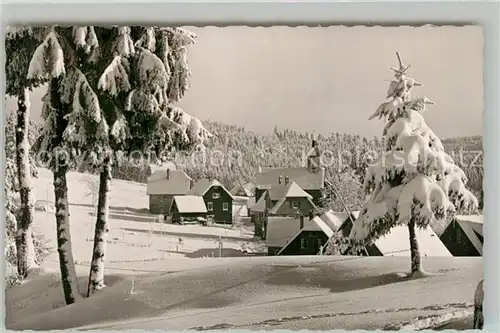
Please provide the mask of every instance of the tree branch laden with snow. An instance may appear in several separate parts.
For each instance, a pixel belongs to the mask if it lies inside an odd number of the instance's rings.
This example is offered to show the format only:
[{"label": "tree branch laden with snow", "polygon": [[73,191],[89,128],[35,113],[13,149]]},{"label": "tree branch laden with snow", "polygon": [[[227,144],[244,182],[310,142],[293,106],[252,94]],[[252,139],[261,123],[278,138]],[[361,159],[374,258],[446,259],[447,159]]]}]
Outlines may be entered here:
[{"label": "tree branch laden with snow", "polygon": [[33,79],[37,78],[44,79],[56,78],[64,74],[65,72],[64,58],[63,51],[59,43],[57,35],[55,31],[51,31],[46,37],[42,44],[38,46],[30,62],[27,77],[29,79]]},{"label": "tree branch laden with snow", "polygon": [[404,75],[410,66],[404,66],[398,53],[399,68],[394,69],[396,80],[391,83],[387,96],[391,100],[382,104],[369,119],[378,118],[387,121],[383,134],[387,143],[386,152],[374,163],[367,168],[364,183],[365,192],[371,196],[364,206],[351,231],[350,238],[359,245],[365,245],[370,243],[389,232],[395,225],[407,225],[411,221],[416,227],[425,228],[434,222],[443,221],[462,211],[477,212],[478,202],[472,193],[465,188],[467,181],[464,173],[444,150],[441,141],[428,126],[423,117],[427,104],[435,104],[426,97],[411,99],[410,89],[422,84]]}]

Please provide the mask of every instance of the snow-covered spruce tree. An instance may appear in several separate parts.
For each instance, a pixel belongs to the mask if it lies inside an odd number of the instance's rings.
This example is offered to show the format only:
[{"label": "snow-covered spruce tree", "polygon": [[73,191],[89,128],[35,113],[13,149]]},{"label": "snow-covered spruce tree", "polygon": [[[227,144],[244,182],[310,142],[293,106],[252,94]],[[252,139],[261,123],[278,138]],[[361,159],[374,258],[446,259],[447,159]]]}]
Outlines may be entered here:
[{"label": "snow-covered spruce tree", "polygon": [[439,139],[427,125],[423,117],[426,104],[433,104],[428,98],[411,99],[410,92],[412,87],[422,85],[405,74],[410,66],[404,66],[398,52],[399,68],[393,68],[396,79],[391,82],[387,94],[388,102],[382,103],[370,119],[377,117],[387,120],[383,133],[386,139],[386,151],[377,162],[367,168],[364,184],[364,188],[371,197],[365,204],[351,231],[350,238],[356,246],[363,246],[388,233],[390,229],[398,225],[408,225],[411,259],[411,276],[424,275],[415,228],[427,228],[431,222],[440,221],[450,218],[458,211],[476,211],[478,202],[472,193],[464,187],[467,181],[464,173],[445,152]]},{"label": "snow-covered spruce tree", "polygon": [[46,29],[45,37],[34,53],[29,65],[28,78],[40,78],[49,80],[47,92],[43,98],[42,117],[45,121],[40,138],[35,149],[48,155],[49,165],[53,173],[55,198],[55,211],[57,227],[57,242],[62,283],[66,304],[72,304],[80,297],[77,286],[77,279],[72,250],[68,205],[68,191],[67,172],[76,163],[79,150],[85,148],[86,138],[91,137],[93,142],[100,141],[99,130],[105,125],[102,119],[97,96],[92,91],[83,73],[79,68],[78,59],[70,42],[73,34],[72,28],[53,26]]},{"label": "snow-covered spruce tree", "polygon": [[199,120],[189,115],[174,105],[184,94],[189,86],[190,72],[186,61],[187,47],[194,43],[195,35],[180,28],[138,27],[74,27],[70,44],[74,45],[75,56],[78,60],[79,68],[87,79],[89,92],[96,95],[104,126],[99,127],[97,137],[87,137],[81,144],[94,153],[92,164],[100,169],[98,206],[91,266],[87,293],[88,297],[94,292],[104,287],[104,266],[106,251],[107,235],[109,231],[108,219],[110,200],[112,167],[122,162],[133,151],[139,151],[145,155],[153,150],[157,155],[166,148],[170,148],[177,142],[179,146],[188,147],[195,144],[202,144],[208,134]]},{"label": "snow-covered spruce tree", "polygon": [[[5,36],[6,56],[6,94],[16,98],[18,107],[15,129],[15,153],[10,155],[11,151],[6,151],[7,159],[15,159],[15,170],[17,174],[17,186],[20,196],[20,205],[17,212],[9,211],[13,214],[10,218],[18,216],[16,230],[16,244],[17,268],[19,275],[23,278],[27,277],[29,271],[38,267],[36,257],[32,228],[35,200],[32,188],[32,176],[30,156],[30,145],[28,137],[30,122],[30,105],[29,94],[31,89],[44,82],[40,78],[27,78],[29,61],[40,40],[42,29],[36,28],[14,27],[7,27]],[[14,167],[14,164],[7,162],[8,167]]]}]

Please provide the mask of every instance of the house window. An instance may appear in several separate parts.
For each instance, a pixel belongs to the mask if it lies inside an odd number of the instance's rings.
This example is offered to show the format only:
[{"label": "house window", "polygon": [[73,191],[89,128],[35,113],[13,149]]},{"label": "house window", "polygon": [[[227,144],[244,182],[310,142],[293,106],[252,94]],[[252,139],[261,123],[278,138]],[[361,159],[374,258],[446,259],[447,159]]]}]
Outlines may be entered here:
[{"label": "house window", "polygon": [[213,192],[215,193],[212,194],[212,198],[215,199],[219,199],[220,197],[220,193]]},{"label": "house window", "polygon": [[207,202],[207,210],[209,211],[213,211],[213,202]]},{"label": "house window", "polygon": [[229,204],[226,202],[224,202],[223,205],[223,211],[228,211],[229,209]]},{"label": "house window", "polygon": [[306,238],[301,238],[300,248],[303,249],[307,249],[308,247],[308,242]]},{"label": "house window", "polygon": [[320,249],[321,249],[321,248],[323,245],[323,241],[321,239],[317,239],[317,248]]},{"label": "house window", "polygon": [[299,201],[293,201],[292,200],[291,205],[293,209],[298,209],[299,207]]}]

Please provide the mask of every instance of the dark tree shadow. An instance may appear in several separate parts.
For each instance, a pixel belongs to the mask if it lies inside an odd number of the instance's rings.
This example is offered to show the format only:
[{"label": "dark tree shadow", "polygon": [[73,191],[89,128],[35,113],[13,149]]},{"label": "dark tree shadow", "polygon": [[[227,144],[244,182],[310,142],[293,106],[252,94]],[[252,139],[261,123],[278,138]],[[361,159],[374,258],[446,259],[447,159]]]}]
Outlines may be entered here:
[{"label": "dark tree shadow", "polygon": [[299,268],[287,271],[286,273],[273,275],[265,281],[272,285],[307,286],[329,289],[333,293],[340,293],[366,289],[381,286],[409,281],[417,278],[409,276],[407,272],[385,274],[370,276],[355,276],[346,272],[336,272],[329,269],[318,268],[311,269],[303,269]]}]

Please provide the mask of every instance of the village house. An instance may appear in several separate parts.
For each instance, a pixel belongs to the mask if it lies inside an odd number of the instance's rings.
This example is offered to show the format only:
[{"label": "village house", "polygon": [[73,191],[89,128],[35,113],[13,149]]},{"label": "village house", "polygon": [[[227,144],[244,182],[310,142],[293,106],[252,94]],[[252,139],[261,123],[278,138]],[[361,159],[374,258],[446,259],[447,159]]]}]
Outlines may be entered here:
[{"label": "village house", "polygon": [[265,238],[268,251],[268,255],[276,255],[282,248],[286,246],[289,241],[300,231],[301,221],[296,217],[274,216],[270,216],[268,219],[267,228]]},{"label": "village house", "polygon": [[322,167],[319,171],[314,172],[305,167],[290,167],[286,168],[262,168],[260,172],[256,176],[255,197],[257,201],[261,198],[262,194],[266,191],[277,185],[282,184],[285,180],[296,183],[301,189],[310,195],[315,205],[320,205],[320,202],[323,196],[323,190],[325,186],[325,171]]},{"label": "village house", "polygon": [[440,239],[453,256],[482,256],[484,239],[483,232],[483,215],[457,215],[444,229],[444,231],[439,235]]},{"label": "village house", "polygon": [[332,236],[334,232],[318,215],[311,220],[307,219],[302,216],[299,218],[300,222],[299,230],[275,255],[317,255]]},{"label": "village house", "polygon": [[285,180],[278,179],[277,183],[265,191],[260,197],[256,204],[250,208],[252,215],[252,221],[255,226],[255,235],[261,237],[266,235],[266,220],[267,216],[292,216],[294,217],[298,215],[307,216],[311,218],[313,213],[317,210],[317,206],[313,203],[311,195],[301,189],[295,182],[290,182],[286,177]]},{"label": "village house", "polygon": [[207,210],[205,204],[201,196],[187,195],[183,195],[181,196],[174,196],[173,198],[171,210],[172,220],[173,223],[205,222],[207,217]]},{"label": "village house", "polygon": [[180,170],[165,169],[161,169],[156,171],[147,179],[147,194],[149,197],[149,209],[152,214],[162,214],[166,216],[170,215],[170,210],[174,196],[184,195],[191,189],[192,180],[184,171]]},{"label": "village house", "polygon": [[232,224],[233,220],[233,201],[234,199],[230,192],[219,182],[217,180],[201,179],[193,187],[188,193],[188,194],[202,197],[207,209],[208,215],[215,223]]},{"label": "village house", "polygon": [[270,168],[264,168],[260,167],[256,176],[255,189],[255,199],[259,200],[263,193],[275,185],[277,180],[279,185],[284,181],[295,182],[299,187],[310,195],[315,205],[321,206],[321,200],[323,197],[323,190],[325,187],[325,169],[320,164],[320,158],[321,154],[317,140],[314,136],[312,142],[312,146],[310,150],[307,154],[307,165],[304,167],[292,167]]}]

